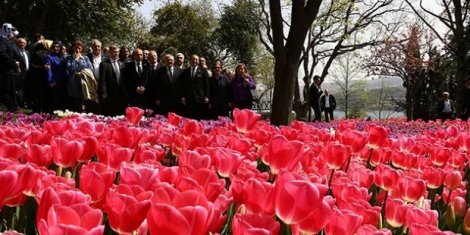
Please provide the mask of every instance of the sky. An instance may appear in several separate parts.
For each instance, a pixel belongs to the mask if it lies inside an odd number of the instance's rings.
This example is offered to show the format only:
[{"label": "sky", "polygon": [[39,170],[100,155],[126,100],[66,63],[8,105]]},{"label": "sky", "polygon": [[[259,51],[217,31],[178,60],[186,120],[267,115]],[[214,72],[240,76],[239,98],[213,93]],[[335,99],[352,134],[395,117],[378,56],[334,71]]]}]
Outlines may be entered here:
[{"label": "sky", "polygon": [[144,3],[141,5],[137,7],[137,11],[141,13],[147,20],[151,19],[152,13],[155,9],[157,5],[157,1],[156,0],[150,1],[152,0],[144,0]]}]

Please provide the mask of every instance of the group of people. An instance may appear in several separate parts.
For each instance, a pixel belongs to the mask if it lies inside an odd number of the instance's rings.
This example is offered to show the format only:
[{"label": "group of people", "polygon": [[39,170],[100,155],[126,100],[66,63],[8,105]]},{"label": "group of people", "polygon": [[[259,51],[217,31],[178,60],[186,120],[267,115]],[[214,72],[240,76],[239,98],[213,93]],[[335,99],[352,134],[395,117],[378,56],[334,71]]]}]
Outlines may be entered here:
[{"label": "group of people", "polygon": [[86,54],[84,42],[75,40],[68,51],[61,43],[43,39],[42,35],[38,35],[37,41],[27,46],[27,41],[23,38],[16,38],[18,31],[10,24],[4,24],[0,32],[0,77],[5,77],[0,85],[3,94],[2,101],[9,111],[16,111],[19,106],[28,105],[35,112],[48,112],[67,109],[78,112],[88,112],[112,116],[124,114],[126,107],[134,106],[152,110],[157,114],[166,115],[169,111],[183,116],[198,119],[209,119],[228,115],[233,108],[251,108],[253,100],[252,90],[256,89],[256,82],[249,73],[246,65],[241,63],[237,65],[234,73],[224,68],[220,60],[214,62],[212,68],[208,68],[206,59],[197,55],[190,55],[189,66],[184,66],[184,57],[182,53],[164,55],[160,63],[156,51],[137,48],[131,53],[128,48],[114,45],[104,48],[98,39],[91,40],[91,52]]},{"label": "group of people", "polygon": [[321,80],[320,76],[315,75],[313,79],[313,83],[311,85],[309,89],[309,93],[310,97],[309,96],[310,105],[314,111],[314,121],[321,121],[322,111],[324,112],[325,121],[328,122],[331,120],[334,120],[334,111],[336,108],[336,100],[334,96],[326,89],[321,89]]}]

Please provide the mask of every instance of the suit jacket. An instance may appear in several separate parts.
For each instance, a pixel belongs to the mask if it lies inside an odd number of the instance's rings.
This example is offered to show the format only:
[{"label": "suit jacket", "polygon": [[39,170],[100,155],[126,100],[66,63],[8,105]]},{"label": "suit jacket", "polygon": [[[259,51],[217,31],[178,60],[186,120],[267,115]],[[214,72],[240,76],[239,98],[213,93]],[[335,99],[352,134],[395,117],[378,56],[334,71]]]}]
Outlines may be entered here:
[{"label": "suit jacket", "polygon": [[321,96],[323,92],[314,82],[310,87],[310,105],[314,108],[320,108],[320,96]]},{"label": "suit jacket", "polygon": [[125,77],[124,77],[126,89],[129,96],[130,101],[132,105],[138,105],[144,98],[146,94],[140,94],[136,92],[137,87],[141,86],[146,87],[148,82],[148,73],[150,68],[148,63],[142,62],[142,70],[141,74],[138,73],[135,60],[125,64]]},{"label": "suit jacket", "polygon": [[[122,61],[117,61],[119,68],[121,77],[119,81],[114,70],[111,60],[109,58],[100,64],[100,76],[98,92],[103,112],[106,115],[114,116],[115,115],[123,115],[128,103],[128,97],[126,88],[124,83],[124,70],[125,66]],[[106,95],[106,99],[102,98]]]},{"label": "suit jacket", "polygon": [[172,111],[172,112],[176,111],[181,104],[180,97],[180,82],[181,84],[180,78],[182,70],[173,66],[173,75],[171,78],[167,68],[168,67],[162,67],[156,71],[156,84],[154,89],[152,92],[154,95],[153,101],[160,100],[164,110],[164,112]]},{"label": "suit jacket", "polygon": [[109,100],[109,98],[113,99],[117,96],[127,96],[127,92],[125,88],[124,81],[124,70],[125,66],[122,61],[118,61],[120,72],[121,78],[119,81],[115,73],[110,59],[107,59],[100,64],[100,78],[98,92],[101,97],[106,96]]},{"label": "suit jacket", "polygon": [[[90,53],[86,56],[88,57],[91,64],[92,65],[91,69],[94,70],[95,68],[94,69],[93,59],[94,55],[91,53]],[[101,53],[101,62],[103,62],[107,60],[109,58],[103,53]],[[98,80],[101,78],[95,78]]]},{"label": "suit jacket", "polygon": [[207,69],[197,66],[199,67],[195,67],[196,71],[192,77],[191,75],[193,67],[189,67],[184,70],[181,76],[181,97],[185,97],[190,106],[193,103],[203,103],[205,97],[209,98],[209,77]]},{"label": "suit jacket", "polygon": [[[336,107],[336,101],[334,96],[330,94],[329,97],[329,108],[333,109],[333,111]],[[326,100],[325,96],[321,96],[320,101],[321,99],[321,109],[324,110],[326,105]]]}]

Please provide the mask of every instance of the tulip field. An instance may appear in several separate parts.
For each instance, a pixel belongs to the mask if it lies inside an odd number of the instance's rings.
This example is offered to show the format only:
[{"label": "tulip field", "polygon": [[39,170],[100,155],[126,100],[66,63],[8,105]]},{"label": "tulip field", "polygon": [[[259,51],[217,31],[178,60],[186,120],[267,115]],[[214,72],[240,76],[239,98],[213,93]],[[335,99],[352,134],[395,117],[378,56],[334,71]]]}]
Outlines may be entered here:
[{"label": "tulip field", "polygon": [[470,234],[469,179],[470,123],[459,120],[426,122],[395,119],[369,121],[361,120],[336,120],[330,123],[310,123],[294,121],[291,126],[274,127],[251,110],[234,110],[233,121],[225,117],[214,121],[197,121],[170,114],[166,117],[146,117],[145,111],[137,108],[127,108],[125,117],[112,118],[92,115],[70,114],[63,117],[36,114],[28,115],[6,113],[0,114],[0,234],[82,235],[111,234],[134,234],[189,235],[224,234],[245,235],[289,234],[363,235],[372,234]]}]

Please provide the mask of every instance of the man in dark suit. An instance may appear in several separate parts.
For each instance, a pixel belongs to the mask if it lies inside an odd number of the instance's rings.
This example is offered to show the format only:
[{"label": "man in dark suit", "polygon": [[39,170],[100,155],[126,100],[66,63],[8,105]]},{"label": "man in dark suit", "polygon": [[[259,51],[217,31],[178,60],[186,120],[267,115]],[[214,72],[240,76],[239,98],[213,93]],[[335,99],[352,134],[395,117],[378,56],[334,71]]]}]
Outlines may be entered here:
[{"label": "man in dark suit", "polygon": [[18,34],[18,32],[14,26],[8,23],[4,23],[0,29],[0,80],[1,98],[3,99],[3,103],[7,106],[8,111],[17,112],[18,106],[16,100],[16,80],[20,78],[21,73],[20,62],[22,59],[20,53],[18,49],[14,44],[14,39]]},{"label": "man in dark suit", "polygon": [[17,80],[16,92],[16,96],[18,104],[21,107],[25,107],[26,103],[25,96],[25,89],[26,91],[25,83],[28,70],[29,72],[30,61],[31,57],[29,52],[26,49],[27,41],[23,38],[18,38],[16,41],[17,46],[21,56],[20,67],[21,72],[20,79]]},{"label": "man in dark suit", "polygon": [[166,54],[164,58],[165,67],[164,66],[157,70],[157,80],[154,91],[152,91],[153,96],[152,100],[155,105],[156,112],[163,115],[167,115],[170,111],[178,114],[182,114],[182,101],[180,98],[180,78],[182,71],[181,69],[174,67],[174,56],[170,54]]},{"label": "man in dark suit", "polygon": [[158,56],[156,51],[152,49],[149,53],[148,57],[149,65],[148,76],[148,80],[144,95],[148,101],[148,106],[147,108],[151,109],[155,112],[153,113],[161,114],[162,112],[161,110],[157,110],[157,108],[154,101],[155,94],[157,87],[157,71],[164,66],[163,64],[158,62]]},{"label": "man in dark suit", "polygon": [[330,118],[332,120],[334,120],[334,118],[333,114],[336,107],[336,100],[334,96],[330,94],[328,90],[326,89],[324,90],[324,94],[325,95],[321,96],[321,108],[324,112],[325,116],[325,121],[328,122],[329,122]]},{"label": "man in dark suit", "polygon": [[320,76],[317,75],[313,77],[314,80],[309,90],[310,95],[309,99],[310,103],[310,106],[313,108],[315,116],[315,121],[321,121],[321,115],[320,96],[321,96],[323,92],[320,86],[321,85],[321,81]]},{"label": "man in dark suit", "polygon": [[98,89],[98,92],[103,112],[106,115],[114,116],[117,115],[123,115],[127,106],[128,99],[127,98],[127,92],[125,88],[124,81],[124,68],[125,66],[123,62],[119,60],[119,48],[115,45],[111,45],[109,53],[111,57],[100,64],[100,81]]},{"label": "man in dark suit", "polygon": [[126,83],[127,91],[129,95],[129,102],[131,106],[139,107],[144,108],[148,107],[147,97],[145,95],[146,88],[148,80],[149,65],[143,61],[144,56],[143,54],[143,50],[139,48],[136,48],[133,53],[133,61],[125,65],[125,79]]},{"label": "man in dark suit", "polygon": [[199,66],[199,56],[193,54],[190,59],[190,67],[186,68],[183,72],[181,79],[181,98],[185,111],[186,116],[191,118],[198,119],[205,119],[209,118],[208,114],[209,92],[209,77],[207,69]]}]

